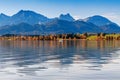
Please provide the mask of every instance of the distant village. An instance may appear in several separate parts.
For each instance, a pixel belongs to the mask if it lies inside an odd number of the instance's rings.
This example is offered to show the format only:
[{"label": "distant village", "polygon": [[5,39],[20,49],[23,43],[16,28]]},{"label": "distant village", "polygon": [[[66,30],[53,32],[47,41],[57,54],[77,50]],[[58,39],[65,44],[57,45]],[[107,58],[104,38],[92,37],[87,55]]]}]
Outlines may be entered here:
[{"label": "distant village", "polygon": [[70,34],[56,34],[52,35],[54,34],[48,35],[22,35],[8,34],[2,35],[0,36],[0,40],[61,40],[59,39],[64,40],[120,40],[120,34],[114,34],[116,33],[111,34],[101,33],[86,33],[82,34],[78,33],[74,34],[72,33]]}]

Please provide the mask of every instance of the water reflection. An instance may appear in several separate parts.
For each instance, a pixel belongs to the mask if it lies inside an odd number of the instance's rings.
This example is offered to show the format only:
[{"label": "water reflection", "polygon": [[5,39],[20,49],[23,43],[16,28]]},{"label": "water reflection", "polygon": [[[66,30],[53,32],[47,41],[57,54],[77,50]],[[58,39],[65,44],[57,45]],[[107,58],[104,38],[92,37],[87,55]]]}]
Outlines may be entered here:
[{"label": "water reflection", "polygon": [[[119,57],[120,53],[118,52],[120,48],[120,42],[118,41],[92,41],[80,40],[76,41],[72,40],[73,41],[63,41],[63,43],[59,43],[58,41],[0,41],[0,74],[3,74],[4,71],[5,75],[10,74],[16,74],[17,76],[26,75],[34,76],[43,73],[45,70],[46,72],[51,74],[49,70],[53,69],[51,70],[53,71],[57,69],[58,72],[54,72],[54,74],[58,73],[60,74],[67,73],[71,70],[68,69],[73,69],[78,73],[75,75],[73,75],[72,71],[70,75],[75,77],[78,74],[82,74],[79,72],[82,71],[90,72],[89,71],[89,70],[96,71],[103,71],[101,70],[106,69],[105,66],[105,65],[112,64],[117,64],[118,67],[119,65]],[[66,71],[68,72],[62,72],[61,73],[62,69]],[[68,80],[66,79],[64,78],[64,80]],[[44,77],[48,77],[48,74],[47,76]],[[53,75],[56,76],[57,78],[57,75]],[[111,67],[110,67],[111,69],[113,68]],[[80,71],[76,71],[79,70],[81,70]],[[39,77],[38,80],[40,79]]]}]

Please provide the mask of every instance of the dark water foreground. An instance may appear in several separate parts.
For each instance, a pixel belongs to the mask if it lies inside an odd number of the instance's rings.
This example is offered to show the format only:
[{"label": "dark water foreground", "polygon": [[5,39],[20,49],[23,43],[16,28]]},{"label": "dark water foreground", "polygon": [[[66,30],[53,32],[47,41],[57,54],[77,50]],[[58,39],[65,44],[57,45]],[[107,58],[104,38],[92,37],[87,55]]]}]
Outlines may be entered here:
[{"label": "dark water foreground", "polygon": [[0,80],[120,80],[120,41],[83,41],[77,40],[79,41],[63,41],[63,43],[60,43],[56,41],[0,41]]}]

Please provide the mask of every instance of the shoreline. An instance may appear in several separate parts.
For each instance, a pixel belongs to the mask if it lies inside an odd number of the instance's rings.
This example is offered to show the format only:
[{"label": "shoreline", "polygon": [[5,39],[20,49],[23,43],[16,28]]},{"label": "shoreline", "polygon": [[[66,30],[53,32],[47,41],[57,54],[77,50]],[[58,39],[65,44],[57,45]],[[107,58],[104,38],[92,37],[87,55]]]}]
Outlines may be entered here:
[{"label": "shoreline", "polygon": [[34,40],[32,41],[37,40],[42,40],[40,41],[49,40],[51,41],[52,40],[53,41],[58,40],[62,41],[65,40],[63,41],[68,40],[85,40],[96,41],[111,40],[120,40],[120,34],[106,34],[102,33],[98,34],[90,34],[86,33],[84,34],[63,34],[51,35],[53,34],[49,35],[16,35],[12,34],[14,35],[9,34],[0,36],[0,40],[28,40],[26,41]]}]

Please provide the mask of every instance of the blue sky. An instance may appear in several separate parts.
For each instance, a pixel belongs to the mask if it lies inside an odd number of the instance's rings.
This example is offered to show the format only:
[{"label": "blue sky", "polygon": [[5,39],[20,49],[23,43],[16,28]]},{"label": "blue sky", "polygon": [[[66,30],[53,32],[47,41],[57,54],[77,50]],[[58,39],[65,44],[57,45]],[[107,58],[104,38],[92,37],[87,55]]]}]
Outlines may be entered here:
[{"label": "blue sky", "polygon": [[23,10],[32,10],[36,12],[44,15],[51,18],[53,17],[57,17],[58,16],[62,13],[64,14],[69,13],[75,18],[77,19],[80,18],[85,18],[89,16],[97,15],[101,15],[104,16],[117,23],[120,24],[120,0],[0,0],[0,13],[4,13],[8,15],[12,15],[18,12],[18,11],[22,9]]}]

